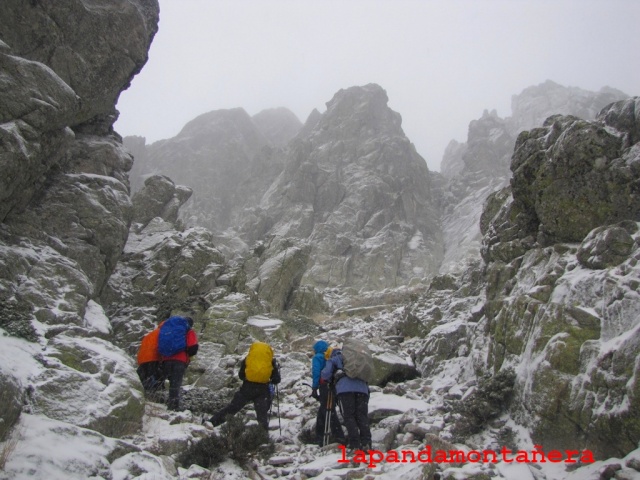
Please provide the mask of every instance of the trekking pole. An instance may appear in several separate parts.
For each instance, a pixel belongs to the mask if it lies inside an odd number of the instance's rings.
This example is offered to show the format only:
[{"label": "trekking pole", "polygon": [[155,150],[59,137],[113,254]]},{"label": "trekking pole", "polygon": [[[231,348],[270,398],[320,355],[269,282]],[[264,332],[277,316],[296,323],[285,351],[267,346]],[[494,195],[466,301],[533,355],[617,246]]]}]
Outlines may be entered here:
[{"label": "trekking pole", "polygon": [[279,389],[277,384],[276,383],[275,387],[277,403],[278,416],[279,430],[280,436],[282,436],[281,427],[280,411],[279,404]]},{"label": "trekking pole", "polygon": [[344,413],[341,401],[339,399],[336,403],[340,412],[341,418],[342,416],[342,421],[344,421]]},{"label": "trekking pole", "polygon": [[332,391],[329,387],[326,406],[325,417],[325,424],[323,440],[323,446],[327,446],[329,443],[330,434],[331,430],[331,422],[332,396]]},{"label": "trekking pole", "polygon": [[273,414],[273,400],[272,402],[273,396],[270,389],[274,388],[275,391],[275,387],[274,385],[270,383],[269,386],[270,391],[269,394],[269,409],[267,413],[268,413],[268,422],[269,424]]}]

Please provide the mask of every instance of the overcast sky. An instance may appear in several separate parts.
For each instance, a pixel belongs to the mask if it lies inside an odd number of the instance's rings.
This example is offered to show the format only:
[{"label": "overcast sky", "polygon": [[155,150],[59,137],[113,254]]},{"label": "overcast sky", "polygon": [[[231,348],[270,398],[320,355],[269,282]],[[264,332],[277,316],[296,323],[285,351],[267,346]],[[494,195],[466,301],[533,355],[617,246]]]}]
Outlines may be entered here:
[{"label": "overcast sky", "polygon": [[465,142],[469,121],[480,117],[485,109],[496,109],[501,117],[511,116],[511,95],[548,80],[593,91],[609,85],[631,95],[640,95],[640,0],[160,0],[160,28],[151,46],[148,63],[121,96],[117,107],[121,115],[114,129],[123,136],[138,135],[146,137],[148,143],[175,136],[188,121],[207,111],[243,107],[251,116],[264,109],[283,106],[292,110],[303,123],[314,108],[324,113],[326,104],[339,89],[376,82],[387,91],[390,107],[402,115],[404,131],[432,170],[438,170],[444,149],[451,139]]}]

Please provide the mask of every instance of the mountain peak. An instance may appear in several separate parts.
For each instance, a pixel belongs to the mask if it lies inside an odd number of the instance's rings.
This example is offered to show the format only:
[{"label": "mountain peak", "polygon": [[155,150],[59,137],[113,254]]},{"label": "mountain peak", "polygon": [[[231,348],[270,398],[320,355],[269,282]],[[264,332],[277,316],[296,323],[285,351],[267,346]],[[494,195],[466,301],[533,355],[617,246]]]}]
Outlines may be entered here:
[{"label": "mountain peak", "polygon": [[330,101],[326,103],[327,109],[320,124],[321,128],[325,129],[330,125],[344,127],[371,129],[376,133],[387,130],[391,133],[397,134],[401,133],[402,116],[388,107],[388,97],[386,91],[378,85],[373,83],[362,86],[356,86],[339,90]]},{"label": "mountain peak", "polygon": [[251,117],[254,123],[273,145],[283,147],[301,130],[302,124],[295,114],[290,110],[283,107],[266,109]]}]

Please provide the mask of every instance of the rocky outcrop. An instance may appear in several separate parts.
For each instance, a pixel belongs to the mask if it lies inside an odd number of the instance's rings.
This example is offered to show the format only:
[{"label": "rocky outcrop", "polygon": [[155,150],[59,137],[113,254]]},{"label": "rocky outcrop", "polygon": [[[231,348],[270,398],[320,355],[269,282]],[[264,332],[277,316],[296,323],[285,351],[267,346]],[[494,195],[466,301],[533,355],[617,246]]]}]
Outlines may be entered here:
[{"label": "rocky outcrop", "polygon": [[166,319],[170,314],[188,313],[196,320],[207,304],[206,296],[217,287],[217,280],[225,271],[225,259],[214,246],[210,232],[200,228],[177,231],[174,225],[156,217],[137,232],[131,232],[118,266],[101,298],[104,305],[109,305],[108,312],[117,334],[119,345],[128,349],[137,344],[147,330],[153,329],[157,322]]},{"label": "rocky outcrop", "polygon": [[[435,277],[428,291],[406,308],[405,317],[394,326],[397,333],[406,332],[403,345],[412,349],[416,367],[451,407],[445,430],[457,436],[456,425],[469,420],[459,407],[471,405],[475,391],[500,399],[499,421],[487,421],[487,405],[479,405],[475,414],[483,434],[503,427],[506,418],[529,431],[534,444],[544,445],[544,449],[588,449],[598,458],[623,457],[636,449],[640,434],[636,420],[640,406],[637,383],[640,309],[639,279],[640,241],[639,231],[640,213],[631,205],[637,195],[635,188],[640,178],[637,136],[637,97],[606,106],[594,121],[588,122],[569,116],[551,117],[545,126],[521,134],[521,139],[536,138],[524,151],[521,143],[513,156],[513,186],[498,191],[488,197],[480,222],[485,266]],[[556,209],[540,217],[537,212],[553,202],[540,202],[546,186],[535,181],[544,163],[553,164],[556,182],[566,182],[575,199],[589,199],[593,214],[577,215],[581,203],[559,193],[559,199],[570,203],[564,216]],[[512,375],[515,380],[509,387],[511,400],[496,391],[487,392],[485,378]],[[526,172],[519,169],[528,159],[537,167]],[[616,191],[624,192],[625,201],[615,201]],[[610,213],[599,219],[596,214],[604,208]],[[595,170],[607,183],[595,178]],[[541,217],[552,223],[548,228]],[[565,227],[573,221],[574,229]]]},{"label": "rocky outcrop", "polygon": [[[261,248],[255,275],[248,284],[268,306],[273,313],[281,313],[289,307],[305,273],[311,249],[309,245],[293,239],[275,237]],[[304,313],[312,313],[310,310]]]},{"label": "rocky outcrop", "polygon": [[638,306],[640,302],[637,288],[639,248],[637,223],[640,219],[637,202],[640,177],[638,144],[630,142],[636,130],[638,98],[612,104],[601,112],[596,121],[588,122],[569,116],[551,117],[542,127],[520,135],[511,167],[513,171],[512,189],[497,193],[488,204],[482,224],[485,233],[483,250],[487,265],[487,302],[484,309],[490,334],[489,363],[496,370],[510,366],[517,368],[516,395],[512,408],[515,417],[532,430],[534,440],[550,448],[590,448],[598,457],[622,456],[636,447],[640,433],[633,419],[640,409],[640,396],[637,390]]},{"label": "rocky outcrop", "polygon": [[413,379],[419,376],[417,369],[404,358],[389,352],[375,354],[373,357],[373,364],[374,368],[373,377],[371,381],[371,385],[385,385],[390,382],[394,382],[398,383]]},{"label": "rocky outcrop", "polygon": [[[0,376],[15,400],[24,398],[30,412],[117,436],[130,434],[140,426],[144,402],[131,358],[112,344],[113,332],[101,306],[94,301],[100,296],[122,253],[127,238],[132,213],[127,174],[133,160],[111,128],[117,116],[115,104],[120,93],[146,61],[148,48],[157,29],[159,4],[153,1],[128,1],[102,2],[70,0],[63,2],[2,2],[0,21],[0,65],[3,74],[0,124],[2,167],[0,221],[0,294],[3,305],[14,305],[23,313],[1,327],[12,337],[3,338],[3,350],[23,367],[7,376],[3,370]],[[86,411],[87,399],[91,399],[96,408]]]},{"label": "rocky outcrop", "polygon": [[633,158],[622,158],[622,139],[606,130],[606,124],[587,123],[574,117],[551,117],[541,129],[521,134],[517,143],[512,166],[513,171],[512,192],[523,214],[531,218],[532,233],[545,237],[540,239],[544,244],[556,241],[581,241],[589,231],[598,226],[636,217],[640,209],[640,200],[637,196],[637,175],[640,170]]},{"label": "rocky outcrop", "polygon": [[19,380],[10,372],[4,368],[0,373],[0,400],[3,406],[2,412],[0,414],[0,441],[4,441],[11,431],[21,414],[23,406],[23,389]]},{"label": "rocky outcrop", "polygon": [[601,269],[616,266],[627,260],[635,247],[632,235],[636,233],[638,229],[637,223],[628,221],[618,225],[599,227],[593,230],[586,236],[577,252],[577,259],[584,267],[592,269]]},{"label": "rocky outcrop", "polygon": [[24,211],[8,214],[4,224],[11,234],[28,238],[32,241],[50,247],[65,258],[77,263],[80,272],[89,279],[89,295],[98,295],[117,263],[127,238],[132,213],[126,177],[126,172],[132,160],[115,137],[101,137],[77,134],[65,154],[65,172],[51,177],[47,186],[41,190]]},{"label": "rocky outcrop", "polygon": [[146,138],[138,136],[128,136],[123,138],[123,144],[129,153],[133,156],[134,160],[133,166],[129,172],[130,186],[132,193],[136,192],[144,186],[144,181],[152,174],[144,174],[148,162],[147,158],[146,143]]},{"label": "rocky outcrop", "polygon": [[157,217],[166,222],[173,224],[177,222],[179,209],[192,196],[192,190],[183,186],[176,186],[172,180],[167,177],[161,176],[153,176],[146,179],[144,188],[136,193],[133,197],[133,223],[139,223],[143,227],[147,226],[151,220]]},{"label": "rocky outcrop", "polygon": [[[608,110],[604,109],[597,122],[586,122],[573,117],[550,117],[543,127],[520,135],[513,160],[512,201],[498,216],[494,224],[503,223],[502,227],[495,229],[495,234],[488,232],[485,253],[490,256],[505,248],[506,244],[539,242],[543,246],[559,241],[579,242],[594,228],[624,220],[637,218],[640,213],[637,178],[640,171],[636,149],[627,142],[632,132],[615,130],[616,126],[606,124]],[[637,100],[631,99],[622,103],[635,105]],[[507,253],[502,259],[510,260]],[[611,108],[619,109],[619,105]]]},{"label": "rocky outcrop", "polygon": [[[108,1],[69,0],[64,3],[32,2],[28,4],[19,0],[3,1],[0,23],[0,37],[11,49],[11,54],[29,61],[45,65],[53,71],[59,80],[53,83],[63,83],[80,99],[73,114],[73,118],[67,125],[85,133],[107,134],[117,118],[116,104],[121,91],[125,90],[147,60],[149,47],[157,30],[159,11],[157,2],[148,0],[122,0]],[[56,101],[46,103],[42,107],[51,110],[59,108]]]},{"label": "rocky outcrop", "polygon": [[[146,146],[143,154],[139,154],[140,161],[133,180],[136,185],[142,185],[145,179],[153,175],[164,175],[176,182],[193,190],[193,196],[182,210],[182,217],[187,225],[205,227],[216,233],[220,233],[239,224],[245,208],[256,205],[271,183],[282,170],[281,152],[269,140],[280,142],[295,131],[295,121],[282,110],[260,112],[255,122],[241,107],[236,109],[214,111],[201,115],[188,123],[176,137]],[[140,151],[139,141],[126,140]],[[267,136],[262,132],[260,126],[265,129]]]},{"label": "rocky outcrop", "polygon": [[595,119],[598,113],[606,106],[615,102],[628,98],[626,94],[616,89],[609,87],[604,87],[596,92],[588,91],[575,87],[566,87],[549,80],[540,84],[524,89],[520,94],[512,96],[511,103],[512,116],[508,119],[514,135],[542,124],[548,117],[554,114],[572,115],[585,120]]},{"label": "rocky outcrop", "polygon": [[0,43],[0,66],[3,72],[2,96],[5,100],[0,108],[0,133],[2,140],[0,149],[3,159],[3,174],[0,183],[0,220],[4,221],[9,212],[15,209],[23,210],[35,194],[42,189],[45,178],[50,171],[62,162],[65,150],[73,143],[73,134],[67,126],[74,120],[79,108],[79,99],[73,90],[45,65],[17,56],[5,43]]},{"label": "rocky outcrop", "polygon": [[[400,116],[388,108],[386,93],[376,84],[339,91],[329,104],[325,115],[314,111],[302,128],[291,112],[281,109],[263,111],[251,118],[241,109],[211,112],[192,120],[175,139],[157,142],[145,148],[146,167],[141,168],[142,175],[162,174],[193,189],[193,197],[181,211],[186,224],[204,226],[219,234],[228,230],[238,232],[244,243],[244,252],[269,236],[298,239],[310,244],[312,261],[301,284],[320,287],[346,285],[373,289],[406,284],[413,278],[422,279],[435,271],[442,255],[439,225],[439,209],[430,172],[402,131]],[[290,141],[285,149],[279,147]]]},{"label": "rocky outcrop", "polygon": [[327,111],[311,125],[307,125],[287,150],[284,170],[245,223],[243,233],[249,242],[271,235],[307,239],[312,248],[311,261],[301,283],[324,287],[340,285],[371,289],[407,284],[414,277],[423,278],[436,270],[441,258],[442,246],[438,221],[439,215],[431,190],[431,177],[425,163],[402,132],[400,116],[388,108],[386,92],[376,84],[339,91],[327,105]]},{"label": "rocky outcrop", "polygon": [[593,120],[601,109],[613,102],[627,98],[626,94],[610,88],[604,88],[597,92],[591,92],[572,87],[564,87],[548,80],[540,85],[528,88],[518,95],[512,96],[512,117],[500,118],[495,111],[485,111],[481,118],[470,122],[467,143],[452,142],[446,150],[441,163],[441,170],[448,182],[443,198],[445,213],[442,224],[447,247],[440,271],[444,273],[464,270],[467,259],[477,257],[481,248],[482,234],[478,228],[483,203],[491,193],[508,185],[511,174],[511,159],[519,132],[541,126],[545,119],[556,114],[572,115],[587,120]]},{"label": "rocky outcrop", "polygon": [[[277,447],[289,455],[297,447],[307,463],[317,452],[296,440],[300,416],[316,417],[300,380],[308,374],[309,348],[294,350],[324,334],[335,344],[347,336],[364,337],[374,346],[378,379],[388,393],[372,386],[375,414],[394,401],[394,417],[376,425],[375,438],[389,447],[409,444],[445,429],[446,405],[430,400],[464,398],[482,373],[513,367],[517,374],[510,414],[548,448],[591,448],[598,456],[623,455],[639,443],[638,286],[640,262],[637,200],[639,136],[637,99],[612,105],[592,124],[566,115],[520,137],[513,186],[491,197],[482,219],[487,267],[434,278],[428,291],[435,303],[420,304],[405,316],[404,305],[420,291],[386,290],[380,307],[380,294],[362,291],[399,285],[432,275],[441,261],[443,245],[439,225],[443,181],[430,173],[401,130],[399,115],[389,109],[385,92],[375,84],[338,92],[323,115],[315,111],[285,149],[277,146],[293,133],[296,122],[268,131],[264,114],[252,119],[241,110],[209,113],[185,127],[178,138],[153,145],[178,175],[189,170],[190,162],[228,176],[199,215],[217,229],[238,228],[255,247],[251,260],[227,259],[218,247],[219,234],[200,227],[184,228],[177,211],[207,200],[215,187],[203,180],[201,194],[147,170],[141,190],[132,200],[127,175],[133,160],[112,130],[117,96],[143,64],[157,26],[158,3],[150,0],[23,2],[8,0],[0,6],[0,65],[2,72],[0,119],[0,358],[0,438],[20,441],[4,472],[10,477],[41,476],[122,478],[146,474],[167,478],[179,475],[171,456],[207,433],[189,413],[167,413],[162,407],[145,405],[155,427],[142,431],[145,402],[132,357],[143,334],[171,313],[190,313],[195,319],[201,348],[185,379],[216,392],[235,383],[238,362],[256,337],[276,344],[283,367],[283,416],[291,438]],[[488,113],[470,129],[476,141],[449,150],[466,165],[451,171],[464,175],[469,152],[477,152],[476,186],[490,187],[481,177],[505,143],[508,122]],[[345,309],[334,318],[306,318],[328,306],[316,286],[358,287],[363,308]],[[568,195],[558,197],[576,218],[564,219],[550,199],[559,186],[588,201],[593,212],[582,212]],[[341,288],[322,290],[335,307],[347,304]],[[262,314],[284,310],[303,314],[274,320]],[[208,141],[217,144],[220,162],[211,164]],[[260,465],[260,475],[279,474],[275,465]],[[394,385],[416,375],[416,369],[432,378]],[[193,467],[185,476],[210,476],[214,473]],[[72,445],[62,463],[56,444]],[[461,182],[459,190],[468,200],[473,184]],[[535,191],[521,181],[526,171],[533,176]],[[487,273],[487,290],[481,294],[478,278]],[[553,161],[575,177],[563,179]],[[423,412],[418,419],[407,411],[416,408]],[[135,148],[148,152],[141,138]]]}]

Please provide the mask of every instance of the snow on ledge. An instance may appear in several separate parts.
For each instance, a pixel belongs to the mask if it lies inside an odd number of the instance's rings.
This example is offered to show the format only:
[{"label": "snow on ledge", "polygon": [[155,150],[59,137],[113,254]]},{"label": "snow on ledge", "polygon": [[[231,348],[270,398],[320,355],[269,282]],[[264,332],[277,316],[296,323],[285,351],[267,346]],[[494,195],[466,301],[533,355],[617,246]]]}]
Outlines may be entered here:
[{"label": "snow on ledge", "polygon": [[406,398],[393,394],[386,394],[379,392],[374,392],[370,395],[369,404],[369,413],[378,410],[396,411],[400,413],[404,413],[413,409],[419,411],[427,411],[429,407],[425,401]]},{"label": "snow on ledge", "polygon": [[270,318],[265,316],[255,316],[247,318],[247,324],[253,326],[267,330],[275,330],[279,328],[282,324],[282,320]]}]

